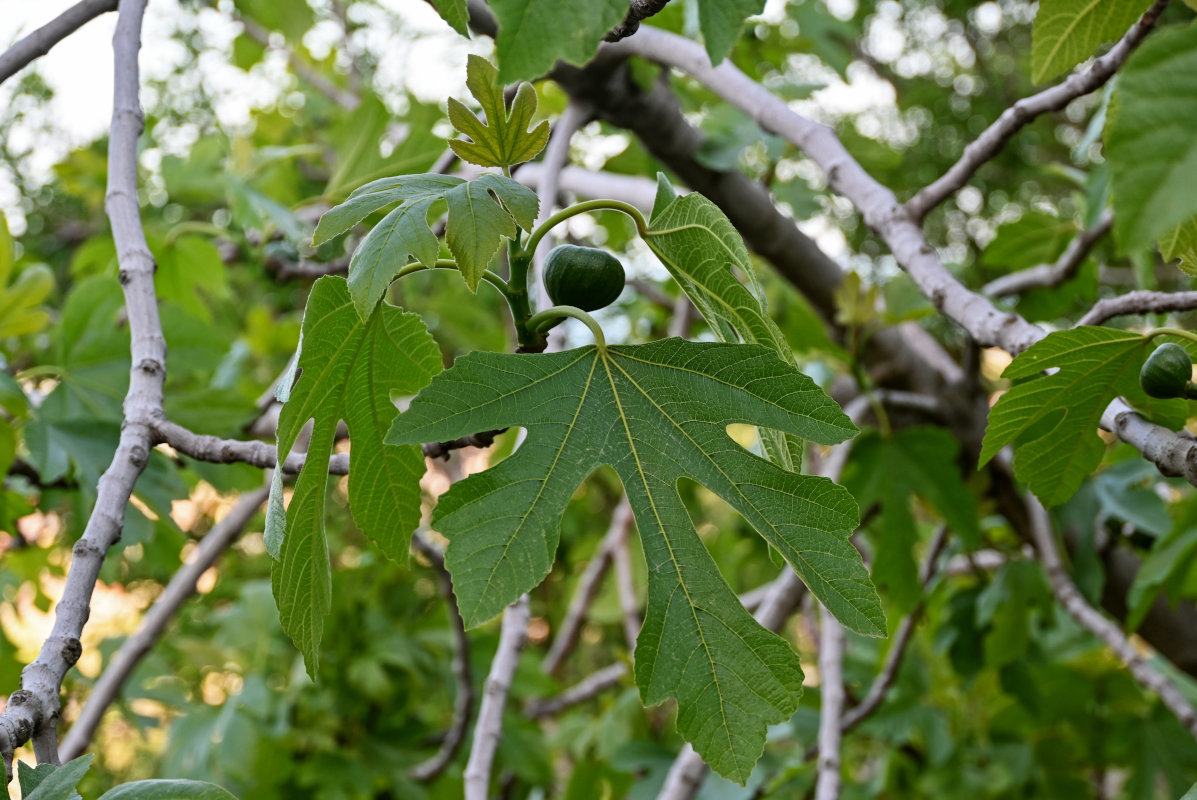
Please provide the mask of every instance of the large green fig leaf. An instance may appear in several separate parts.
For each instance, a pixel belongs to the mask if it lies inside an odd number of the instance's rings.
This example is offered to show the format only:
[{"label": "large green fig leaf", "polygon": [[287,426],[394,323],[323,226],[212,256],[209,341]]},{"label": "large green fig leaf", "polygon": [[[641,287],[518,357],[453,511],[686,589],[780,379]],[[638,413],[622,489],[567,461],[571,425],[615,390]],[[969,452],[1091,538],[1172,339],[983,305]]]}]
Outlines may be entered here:
[{"label": "large green fig leaf", "polygon": [[646,704],[677,697],[679,730],[716,771],[743,783],[762,750],[766,724],[788,719],[796,707],[802,679],[797,657],[785,642],[756,623],[737,600],[696,533],[676,490],[683,477],[703,484],[735,507],[794,568],[814,593],[845,625],[868,635],[884,635],[884,616],[859,554],[847,539],[858,523],[857,506],[848,492],[827,479],[791,473],[740,448],[726,433],[728,423],[754,424],[824,443],[840,442],[857,431],[844,414],[810,379],[763,346],[665,340],[645,345],[585,348],[543,355],[470,353],[432,381],[394,423],[386,440],[397,445],[447,439],[481,430],[523,425],[528,437],[517,452],[493,468],[458,483],[440,499],[432,524],[450,540],[446,556],[464,619],[472,626],[488,620],[548,575],[557,548],[561,515],[578,484],[601,464],[612,465],[624,484],[643,542],[650,575],[648,609],[636,650],[636,675]]},{"label": "large green fig leaf", "polygon": [[398,412],[390,396],[414,394],[442,369],[439,350],[419,317],[382,303],[362,322],[353,307],[344,278],[328,276],[316,282],[309,297],[303,321],[298,377],[280,413],[277,448],[279,463],[285,461],[307,421],[314,421],[306,461],[297,479],[285,519],[281,518],[281,481],[273,485],[266,526],[267,548],[277,559],[271,575],[283,627],[303,653],[309,674],[316,677],[324,617],[330,606],[330,565],[324,525],[324,510],[327,467],[333,448],[337,423],[344,419],[352,442],[352,468],[349,480],[349,502],[354,521],[388,558],[403,562],[407,557],[409,536],[420,520],[420,478],[426,469],[420,447],[383,445],[383,436]]}]

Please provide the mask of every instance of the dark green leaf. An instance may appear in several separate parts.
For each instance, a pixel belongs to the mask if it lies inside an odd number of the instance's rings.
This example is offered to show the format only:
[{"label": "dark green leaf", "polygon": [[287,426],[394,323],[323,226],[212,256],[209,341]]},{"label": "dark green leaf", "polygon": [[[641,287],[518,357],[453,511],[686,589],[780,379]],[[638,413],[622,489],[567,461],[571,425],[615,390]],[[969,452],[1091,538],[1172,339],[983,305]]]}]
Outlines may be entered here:
[{"label": "dark green leaf", "polygon": [[450,541],[446,556],[466,623],[477,625],[541,582],[551,567],[557,547],[561,514],[578,484],[602,463],[614,466],[630,499],[649,565],[649,599],[646,620],[637,644],[636,671],[644,700],[652,705],[677,696],[679,729],[717,771],[743,783],[763,749],[765,724],[787,718],[796,708],[800,670],[795,655],[784,642],[760,627],[735,599],[694,529],[675,487],[681,477],[697,480],[728,501],[787,559],[819,599],[849,627],[872,636],[885,633],[884,617],[859,555],[846,539],[858,522],[852,496],[829,480],[788,472],[741,449],[725,432],[731,422],[754,424],[825,443],[841,441],[856,431],[837,406],[809,379],[765,347],[667,340],[650,344],[602,349],[592,346],[555,354],[525,355],[470,353],[431,383],[393,425],[387,441],[405,443],[447,439],[484,429],[524,426],[528,437],[518,451],[495,467],[456,484],[438,503],[433,523]]},{"label": "dark green leaf", "polygon": [[499,68],[499,79],[504,84],[539,78],[549,71],[559,59],[579,65],[591,59],[604,35],[621,22],[628,9],[627,0],[492,0],[490,6],[496,16],[499,28],[496,43],[496,55]]},{"label": "dark green leaf", "polygon": [[349,480],[349,498],[354,520],[388,558],[405,562],[410,534],[420,520],[420,481],[425,465],[419,446],[397,447],[382,444],[387,427],[397,414],[391,394],[414,394],[441,368],[440,353],[419,317],[380,303],[363,323],[353,308],[345,280],[329,276],[315,282],[304,316],[298,379],[279,417],[278,458],[285,461],[307,421],[314,420],[305,468],[300,472],[284,521],[277,516],[282,500],[275,490],[268,509],[267,546],[278,559],[271,574],[284,628],[304,654],[309,674],[315,677],[318,668],[317,653],[330,600],[330,566],[324,527],[324,509],[327,468],[339,419],[346,421],[353,444],[353,467]]}]

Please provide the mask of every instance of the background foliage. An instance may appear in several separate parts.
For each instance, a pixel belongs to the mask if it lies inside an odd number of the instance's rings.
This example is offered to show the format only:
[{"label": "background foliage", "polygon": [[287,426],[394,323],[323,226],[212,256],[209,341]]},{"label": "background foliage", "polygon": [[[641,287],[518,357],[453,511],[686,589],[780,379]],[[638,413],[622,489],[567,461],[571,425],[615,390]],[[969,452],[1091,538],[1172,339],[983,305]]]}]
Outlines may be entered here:
[{"label": "background foliage", "polygon": [[[166,412],[171,420],[203,434],[273,440],[270,390],[298,345],[303,307],[323,275],[381,255],[370,246],[403,212],[447,196],[449,249],[455,242],[454,186],[391,199],[325,231],[320,215],[372,180],[431,170],[466,78],[464,51],[498,55],[499,80],[537,79],[560,57],[582,63],[627,2],[592,3],[584,21],[548,4],[493,0],[499,40],[408,30],[431,29],[422,2],[181,2],[175,16],[176,62],[148,82],[141,150],[144,219],[168,345]],[[920,620],[884,703],[844,739],[844,798],[1179,798],[1197,776],[1197,742],[1092,634],[1059,607],[996,464],[978,470],[982,430],[962,436],[951,409],[929,415],[902,408],[863,413],[864,433],[849,453],[842,480],[862,507],[859,539],[879,588],[891,635],[909,614]],[[461,796],[462,752],[443,776],[415,781],[407,771],[434,751],[451,722],[453,633],[435,572],[396,543],[372,545],[371,521],[348,511],[353,479],[330,481],[323,507],[295,509],[330,538],[331,582],[318,683],[284,633],[271,595],[271,560],[260,516],[201,583],[104,717],[81,794],[93,797],[118,782],[157,776],[215,781],[242,798],[447,798]],[[1037,345],[1076,414],[1027,400],[1036,348],[1003,375],[1009,356],[980,346],[938,312],[807,156],[684,74],[633,59],[626,79],[637,91],[666,85],[701,136],[689,164],[704,175],[745,175],[848,270],[824,296],[802,296],[773,259],[753,254],[772,321],[758,321],[757,341],[784,340],[800,367],[845,404],[863,388],[916,389],[923,365],[897,365],[869,354],[885,333],[909,322],[937,337],[966,372],[968,414],[998,399],[1000,409],[1023,409],[984,457],[1013,440],[1017,478],[1049,504],[1069,549],[1071,575],[1090,602],[1102,605],[1162,651],[1158,614],[1191,621],[1197,595],[1197,495],[1183,479],[1163,476],[1132,447],[1094,432],[1098,415],[1116,393],[1175,430],[1185,424],[1183,402],[1151,403],[1134,386],[1145,343],[1134,332],[1157,319],[1121,317],[1109,329],[1072,331],[1099,369],[1064,352],[1061,337]],[[128,380],[129,339],[104,206],[105,140],[71,150],[47,170],[28,132],[50,135],[52,90],[34,67],[9,80],[0,114],[0,167],[14,198],[0,227],[0,692],[18,686],[20,668],[33,658],[115,444]],[[1097,300],[1133,291],[1190,289],[1190,278],[1165,260],[1189,254],[1197,208],[1193,11],[1175,3],[1116,83],[1036,119],[987,162],[960,193],[930,212],[924,229],[950,271],[971,289],[1056,258],[1113,203],[1113,236],[1100,239],[1072,276],[998,301],[1047,329],[1068,328]],[[833,127],[851,154],[903,200],[942,174],[968,143],[1018,99],[1119,37],[1147,3],[1105,3],[1120,9],[1081,32],[1059,28],[1079,4],[783,1],[732,34],[756,8],[738,1],[732,20],[715,20],[725,3],[672,1],[650,24],[700,39],[801,112]],[[680,746],[672,705],[644,709],[628,670],[617,686],[542,720],[523,712],[600,668],[630,660],[619,590],[609,577],[599,588],[575,650],[553,676],[540,666],[623,492],[613,473],[603,469],[567,498],[556,561],[533,594],[529,646],[520,655],[496,764],[496,787],[504,798],[655,797]],[[64,687],[66,728],[115,649],[236,496],[263,485],[262,470],[244,464],[210,464],[159,449],[138,483],[119,546],[106,559],[78,669]],[[807,681],[797,713],[766,731],[766,752],[744,787],[709,777],[700,796],[706,798],[803,797],[812,792],[820,694],[816,615],[809,605],[782,630],[802,658]],[[440,347],[419,359],[426,379],[469,351],[510,352],[516,344],[498,300],[485,286],[474,296],[457,273],[430,271],[404,278],[387,299],[424,319]],[[568,236],[620,254],[634,277],[614,309],[599,314],[611,343],[641,345],[674,331],[678,288],[655,258],[670,264],[670,243],[634,241],[627,221],[605,212],[573,220]],[[774,579],[779,562],[766,543],[715,493],[688,480],[679,485],[681,501],[727,582],[743,593]],[[606,118],[587,122],[573,139],[570,161],[620,177],[650,196],[657,172],[696,183],[639,138]],[[240,80],[276,83],[277,90],[238,121],[221,114],[229,84],[187,78],[216,59]],[[859,700],[873,683],[893,640],[848,635],[844,672],[849,698]],[[511,452],[513,431],[489,450],[468,450],[435,463],[424,482],[424,513],[451,481]],[[406,68],[453,71],[456,83],[444,96],[418,98],[394,70],[395,53],[412,53]],[[1182,638],[1154,662],[1196,700],[1197,657]],[[470,631],[469,663],[479,690],[498,641],[498,623]],[[338,416],[358,435],[352,410],[323,405],[312,446],[330,447]],[[540,119],[558,120],[569,100],[559,82],[537,81]],[[936,576],[918,574],[930,540],[946,524],[949,544]],[[637,537],[630,538],[637,603],[648,586]],[[473,286],[494,249],[479,245],[466,272]],[[547,7],[525,33],[514,21],[530,5]],[[349,287],[361,307],[385,290],[380,285]],[[701,316],[691,322],[692,339],[718,338]],[[437,5],[462,30],[461,2]],[[307,416],[281,421],[292,440]],[[589,341],[583,328],[567,326],[571,344]],[[1165,321],[1190,328],[1188,311]]]}]

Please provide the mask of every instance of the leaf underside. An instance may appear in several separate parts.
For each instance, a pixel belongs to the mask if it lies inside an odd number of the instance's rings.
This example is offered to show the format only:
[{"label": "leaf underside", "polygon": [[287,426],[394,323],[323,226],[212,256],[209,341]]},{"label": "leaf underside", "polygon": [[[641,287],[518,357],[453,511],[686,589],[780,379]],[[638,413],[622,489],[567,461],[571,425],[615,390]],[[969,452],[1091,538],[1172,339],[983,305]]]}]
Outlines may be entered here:
[{"label": "leaf underside", "polygon": [[338,421],[345,420],[352,441],[353,465],[349,479],[349,502],[354,521],[383,554],[395,561],[406,562],[410,532],[418,525],[420,516],[420,480],[426,468],[420,447],[385,445],[383,438],[397,412],[390,396],[416,394],[441,368],[440,352],[418,316],[380,303],[363,323],[352,306],[345,279],[328,275],[314,284],[304,315],[298,379],[280,413],[277,450],[280,463],[287,458],[307,420],[314,421],[306,461],[296,481],[292,499],[282,520],[281,480],[273,483],[267,521],[267,547],[277,559],[272,570],[272,583],[283,627],[303,654],[310,676],[316,677],[323,619],[330,607],[331,575],[324,520],[328,460],[332,454]]},{"label": "leaf underside", "polygon": [[575,488],[599,465],[612,465],[620,477],[635,515],[649,567],[649,603],[636,651],[636,675],[646,704],[678,698],[680,731],[713,768],[736,781],[744,782],[763,749],[765,725],[787,719],[796,708],[802,676],[797,657],[785,641],[756,624],[728,587],[694,529],[675,487],[682,477],[697,481],[727,500],[789,561],[815,595],[848,626],[867,635],[885,635],[884,615],[858,553],[847,539],[858,523],[857,505],[845,490],[827,479],[791,473],[738,447],[725,432],[729,423],[754,424],[825,443],[840,442],[856,432],[837,405],[809,379],[765,347],[666,340],[650,344],[537,355],[470,353],[432,381],[393,426],[387,440],[395,444],[447,439],[480,430],[523,425],[528,437],[517,452],[494,467],[458,483],[440,499],[432,524],[450,540],[446,556],[466,624],[481,624],[544,579],[557,550],[561,516]]},{"label": "leaf underside", "polygon": [[[1046,506],[1058,505],[1073,495],[1087,476],[1098,467],[1106,447],[1096,432],[1104,409],[1119,394],[1135,401],[1144,398],[1137,376],[1149,341],[1137,333],[1097,327],[1080,327],[1051,334],[1018,356],[1004,372],[1003,377],[1021,382],[1002,395],[991,411],[980,458],[982,467],[1006,444],[1015,444],[1014,472]],[[1041,376],[1042,370],[1057,368],[1054,374]],[[1162,405],[1182,401],[1154,401]]]}]

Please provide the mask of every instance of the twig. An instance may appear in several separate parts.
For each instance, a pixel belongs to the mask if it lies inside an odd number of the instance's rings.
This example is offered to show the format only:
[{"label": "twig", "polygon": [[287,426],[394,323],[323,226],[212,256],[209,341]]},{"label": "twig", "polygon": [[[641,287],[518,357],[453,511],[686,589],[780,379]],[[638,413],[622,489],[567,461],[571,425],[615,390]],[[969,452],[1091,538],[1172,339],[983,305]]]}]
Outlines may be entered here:
[{"label": "twig", "polygon": [[437,574],[439,590],[445,601],[453,636],[452,670],[456,681],[456,692],[452,722],[448,731],[438,750],[433,756],[409,769],[408,776],[415,780],[428,781],[439,775],[449,764],[457,753],[464,739],[470,720],[474,697],[473,681],[469,655],[469,642],[453,588],[452,579],[444,563],[444,557],[440,550],[417,531],[412,537],[412,547],[429,561],[430,565]]},{"label": "twig", "polygon": [[[356,94],[337,87],[323,73],[309,65],[293,48],[287,47],[286,54],[291,69],[301,78],[322,94],[347,111],[353,111],[360,106],[361,100]],[[265,47],[269,47],[271,43],[270,31],[248,17],[239,16],[238,20],[242,23],[245,34]]]},{"label": "twig", "polygon": [[981,293],[993,297],[1007,296],[1020,293],[1032,288],[1058,286],[1073,277],[1095,245],[1112,228],[1114,214],[1108,209],[1103,212],[1095,225],[1073,238],[1065,250],[1054,264],[1043,264],[999,277],[982,287]]},{"label": "twig", "polygon": [[615,42],[632,35],[638,30],[641,21],[660,12],[668,4],[669,0],[631,0],[628,11],[623,21],[603,38],[605,42]]},{"label": "twig", "polygon": [[[863,699],[842,716],[841,729],[846,734],[878,708],[895,680],[907,647],[912,638],[914,630],[924,611],[926,602],[924,597],[899,624],[882,668]],[[948,537],[948,528],[940,525],[928,546],[920,571],[920,581],[925,592],[936,573],[936,564]]]},{"label": "twig", "polygon": [[964,185],[980,166],[995,156],[1013,135],[1038,116],[1064,108],[1070,102],[1101,87],[1125,62],[1131,53],[1153,28],[1169,0],[1157,0],[1116,44],[1103,56],[1095,60],[1088,69],[1072,75],[1060,84],[1018,101],[1004,111],[999,118],[966,147],[960,159],[938,179],[916,194],[906,205],[906,210],[912,219],[919,221],[933,208]]},{"label": "twig", "polygon": [[[542,161],[542,172],[537,188],[539,203],[538,226],[546,221],[552,214],[558,200],[559,178],[562,170],[568,162],[570,142],[577,131],[591,115],[583,103],[571,100],[556,123]],[[540,241],[535,253],[529,277],[533,287],[531,291],[538,308],[547,308],[553,304],[541,277],[544,261],[553,246],[551,234]],[[564,336],[563,329],[558,329],[549,334],[555,350],[563,346]]]},{"label": "twig", "polygon": [[841,780],[840,746],[842,737],[841,718],[845,696],[843,680],[843,658],[845,643],[845,633],[843,627],[826,608],[820,605],[821,615],[820,643],[818,656],[820,685],[820,721],[818,734],[819,752],[815,793],[815,800],[837,800],[840,794]]},{"label": "twig", "polygon": [[1051,520],[1046,510],[1035,497],[1028,495],[1026,500],[1032,538],[1045,569],[1053,592],[1057,600],[1080,625],[1105,642],[1143,687],[1157,694],[1165,705],[1177,718],[1193,737],[1197,739],[1197,712],[1170,679],[1155,669],[1114,623],[1086,601],[1070,578],[1057,549]]},{"label": "twig", "polygon": [[118,275],[124,292],[131,343],[130,383],[124,404],[124,419],[117,449],[108,468],[98,480],[96,501],[83,533],[73,548],[73,558],[51,632],[35,660],[22,671],[21,689],[13,694],[0,718],[0,749],[11,781],[13,749],[32,738],[38,762],[56,763],[56,748],[49,746],[55,739],[59,708],[59,693],[64,676],[81,654],[80,636],[90,612],[90,599],[106,552],[120,538],[126,507],[134,484],[148,462],[154,417],[161,414],[165,365],[165,348],[153,284],[154,263],[141,226],[137,187],[137,141],[144,123],[138,100],[139,77],[138,63],[141,23],[146,0],[122,0],[114,38],[114,106],[109,138],[107,208],[118,258]]},{"label": "twig", "polygon": [[99,725],[104,713],[120,692],[129,676],[144,656],[157,642],[184,602],[194,594],[198,579],[238,537],[265,500],[268,490],[261,488],[243,494],[229,512],[204,537],[194,552],[192,559],[175,573],[144,617],[137,631],[127,639],[109,661],[63,741],[61,752],[64,761],[72,760],[85,751]]},{"label": "twig", "polygon": [[[153,422],[153,443],[166,443],[180,453],[201,461],[212,463],[246,463],[263,469],[276,467],[277,451],[275,445],[260,441],[230,439],[195,433],[171,421],[160,418]],[[507,429],[472,434],[449,441],[422,444],[422,453],[429,458],[448,458],[450,451],[467,447],[492,447],[495,438]],[[349,454],[339,453],[329,459],[329,473],[337,475],[348,474],[350,463]],[[283,465],[283,471],[288,474],[297,474],[305,463],[306,453],[290,453]]]},{"label": "twig", "polygon": [[612,558],[614,564],[617,593],[620,605],[625,638],[629,652],[634,653],[642,623],[633,577],[627,535],[614,546]]},{"label": "twig", "polygon": [[544,699],[529,701],[525,707],[525,714],[533,720],[557,714],[566,709],[591,699],[609,688],[618,685],[629,670],[625,662],[616,662],[593,673],[556,696]]},{"label": "twig", "polygon": [[503,615],[499,645],[491,664],[477,718],[471,751],[463,777],[465,800],[488,800],[491,769],[494,755],[501,736],[503,710],[521,651],[525,642],[530,613],[529,597],[525,595],[506,609]]},{"label": "twig", "polygon": [[554,639],[542,664],[542,670],[547,674],[555,674],[574,647],[591,604],[611,563],[614,551],[619,544],[625,541],[633,522],[630,505],[625,496],[614,509],[608,529],[599,550],[591,560],[579,581],[557,635]]},{"label": "twig", "polygon": [[36,59],[45,54],[56,44],[94,18],[117,8],[117,0],[82,0],[45,25],[32,32],[17,42],[0,56],[0,84]]},{"label": "twig", "polygon": [[1078,321],[1077,325],[1100,325],[1110,319],[1122,315],[1187,311],[1197,308],[1197,291],[1169,292],[1160,292],[1143,290],[1130,292],[1117,297],[1100,300]]}]

